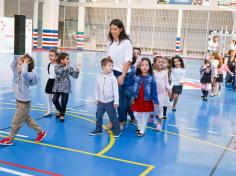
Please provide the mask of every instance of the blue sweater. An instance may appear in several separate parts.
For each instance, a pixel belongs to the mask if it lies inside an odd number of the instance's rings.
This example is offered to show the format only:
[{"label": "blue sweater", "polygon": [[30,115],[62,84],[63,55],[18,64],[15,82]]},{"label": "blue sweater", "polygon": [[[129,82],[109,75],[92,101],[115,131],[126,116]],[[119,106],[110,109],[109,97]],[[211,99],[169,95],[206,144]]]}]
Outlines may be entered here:
[{"label": "blue sweater", "polygon": [[15,59],[11,65],[12,68],[14,73],[13,87],[16,99],[16,100],[24,102],[28,102],[31,101],[31,92],[29,87],[37,84],[38,80],[38,79],[35,73],[31,72],[28,72],[28,64],[22,64],[22,69],[21,71],[17,71],[17,59]]}]

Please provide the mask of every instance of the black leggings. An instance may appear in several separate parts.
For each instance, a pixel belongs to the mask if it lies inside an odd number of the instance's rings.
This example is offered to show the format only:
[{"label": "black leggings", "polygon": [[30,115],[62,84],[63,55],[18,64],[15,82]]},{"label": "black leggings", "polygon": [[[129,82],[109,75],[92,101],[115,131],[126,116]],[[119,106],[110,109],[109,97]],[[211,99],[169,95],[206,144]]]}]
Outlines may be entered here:
[{"label": "black leggings", "polygon": [[[56,108],[56,109],[61,113],[59,114],[64,116],[66,111],[66,108],[68,100],[69,94],[67,93],[57,92],[53,94],[53,102]],[[59,102],[59,99],[61,95],[61,102]]]}]

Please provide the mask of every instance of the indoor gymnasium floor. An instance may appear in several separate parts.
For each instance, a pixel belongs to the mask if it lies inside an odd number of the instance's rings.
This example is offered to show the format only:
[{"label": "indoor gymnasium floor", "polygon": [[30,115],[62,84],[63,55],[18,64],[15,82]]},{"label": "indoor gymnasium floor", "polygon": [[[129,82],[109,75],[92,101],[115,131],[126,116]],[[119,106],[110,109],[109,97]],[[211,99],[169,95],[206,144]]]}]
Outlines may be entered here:
[{"label": "indoor gymnasium floor", "polygon": [[[135,136],[136,125],[128,124],[118,139],[114,139],[113,135],[104,130],[102,136],[91,137],[87,134],[95,128],[95,116],[96,106],[94,102],[94,87],[96,74],[100,72],[100,60],[105,54],[101,52],[91,52],[83,51],[80,52],[70,51],[71,65],[81,62],[82,66],[80,77],[76,80],[71,78],[73,85],[73,93],[70,95],[69,100],[65,123],[57,121],[54,114],[52,117],[42,118],[46,110],[47,99],[44,89],[47,79],[47,65],[49,61],[47,52],[32,52],[36,62],[36,67],[35,71],[40,78],[40,82],[36,86],[32,87],[32,105],[31,114],[44,129],[49,133],[41,144],[37,144],[33,142],[36,136],[35,132],[27,127],[26,125],[20,130],[13,146],[7,147],[0,147],[0,175],[22,175],[26,176],[33,175],[41,176],[45,175],[90,176],[136,176],[140,175],[157,176],[205,176],[209,175],[224,176],[236,176],[236,154],[232,148],[236,129],[236,94],[227,86],[224,93],[218,97],[210,98],[208,102],[201,101],[201,92],[199,88],[199,67],[202,61],[198,60],[185,60],[187,70],[185,88],[177,106],[177,111],[173,114],[169,109],[168,118],[163,125],[163,131],[159,132],[154,131],[154,126],[150,123],[143,138]],[[0,54],[0,137],[5,137],[10,129],[12,119],[15,109],[15,100],[12,88],[12,73],[9,65],[13,59],[13,55],[7,54]],[[107,121],[105,116],[104,125]]]}]

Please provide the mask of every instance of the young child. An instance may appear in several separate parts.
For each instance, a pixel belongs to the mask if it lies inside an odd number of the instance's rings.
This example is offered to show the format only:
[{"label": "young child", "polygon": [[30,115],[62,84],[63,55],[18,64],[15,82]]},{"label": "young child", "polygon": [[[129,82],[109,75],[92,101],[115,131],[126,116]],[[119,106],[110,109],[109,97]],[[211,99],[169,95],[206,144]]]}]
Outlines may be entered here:
[{"label": "young child", "polygon": [[[169,57],[164,57],[163,64],[162,63],[163,69],[164,70],[166,70],[168,74],[168,82],[170,86],[171,84],[171,59],[167,58]],[[163,119],[167,119],[167,106],[164,106],[163,109]],[[171,94],[171,89],[168,94],[169,97]]]},{"label": "young child", "polygon": [[31,93],[29,87],[37,84],[38,80],[36,74],[32,71],[34,67],[34,61],[32,57],[30,55],[26,54],[27,55],[24,55],[18,59],[16,58],[11,65],[15,76],[14,79],[13,83],[14,91],[16,98],[16,109],[14,117],[12,122],[10,135],[6,138],[0,141],[0,145],[13,145],[13,140],[17,133],[26,122],[28,126],[35,130],[38,134],[37,138],[36,138],[35,142],[41,142],[44,137],[45,137],[47,133],[42,130],[41,128],[29,114],[31,103]]},{"label": "young child", "polygon": [[134,102],[132,106],[132,110],[134,111],[135,119],[136,117],[138,127],[136,131],[137,136],[142,137],[140,136],[144,136],[147,123],[147,120],[150,116],[150,112],[154,112],[154,104],[156,107],[159,103],[158,100],[157,91],[157,87],[155,79],[153,76],[153,72],[151,62],[148,58],[142,58],[139,67],[137,68],[134,87]]},{"label": "young child", "polygon": [[210,86],[213,75],[213,73],[210,61],[209,60],[205,60],[203,65],[202,65],[200,69],[201,79],[200,78],[201,85],[202,95],[203,93],[202,97],[203,101],[207,101],[208,91],[209,93],[209,86]]},{"label": "young child", "polygon": [[209,96],[213,97],[218,95],[218,85],[217,81],[218,75],[218,71],[217,69],[220,61],[220,57],[221,57],[218,52],[214,52],[210,57],[211,67],[212,65],[213,76],[211,85],[212,89],[211,90],[211,95]]},{"label": "young child", "polygon": [[168,71],[163,69],[163,66],[164,58],[159,56],[156,56],[154,59],[154,68],[155,68],[154,72],[154,76],[156,80],[157,84],[157,91],[159,103],[158,110],[158,122],[156,128],[157,131],[161,131],[162,129],[162,124],[164,109],[164,107],[168,107],[170,103],[169,104],[169,99],[168,94],[170,94],[171,90],[171,89],[168,78]]},{"label": "young child", "polygon": [[[137,68],[137,64],[136,61],[139,60],[140,56],[141,56],[141,50],[142,49],[134,47],[136,48],[133,48],[133,57],[132,62],[130,67],[131,71],[131,75],[130,73],[131,78],[129,79],[130,81],[129,80],[129,85],[127,86],[125,90],[125,94],[128,96],[129,100],[127,113],[129,114],[130,118],[131,118],[129,122],[131,123],[135,123],[137,122],[134,115],[132,110],[131,107],[131,101],[133,94],[132,95],[134,83],[135,77],[135,73]],[[124,85],[126,83],[125,81]],[[137,61],[139,62],[141,61]]]},{"label": "young child", "polygon": [[234,73],[230,71],[230,70],[227,65],[227,64],[224,63],[224,58],[222,57],[220,57],[219,63],[217,69],[217,75],[218,75],[216,79],[217,85],[218,83],[217,95],[220,95],[221,93],[221,92],[223,85],[223,79],[225,74],[227,73],[231,75],[233,78]]},{"label": "young child", "polygon": [[174,56],[172,59],[172,70],[171,75],[172,89],[172,93],[170,99],[170,101],[172,101],[174,100],[172,108],[172,111],[176,111],[176,107],[179,95],[182,94],[183,84],[183,83],[185,76],[185,70],[184,63],[182,57],[178,56]]},{"label": "young child", "polygon": [[[71,82],[69,76],[71,76],[77,79],[79,75],[81,66],[79,63],[76,67],[76,69],[73,68],[69,66],[70,61],[68,53],[63,52],[58,55],[57,63],[58,62],[54,69],[56,76],[53,88],[53,93],[54,91],[53,98],[53,102],[55,106],[59,113],[55,116],[60,119],[61,120],[59,121],[64,122],[64,117],[69,96],[69,93],[72,93]],[[61,101],[59,104],[59,98]]]},{"label": "young child", "polygon": [[113,61],[109,58],[105,58],[101,60],[101,65],[103,72],[102,74],[98,75],[96,79],[95,92],[95,98],[97,103],[96,122],[96,128],[88,134],[92,136],[103,134],[102,133],[102,128],[103,116],[106,111],[112,124],[113,131],[114,137],[119,137],[120,135],[120,126],[116,111],[119,105],[119,100],[118,83],[116,78],[113,74]]},{"label": "young child", "polygon": [[49,56],[50,62],[48,65],[47,70],[49,77],[49,78],[46,85],[45,89],[45,93],[48,94],[48,110],[45,114],[44,117],[52,116],[52,103],[53,91],[52,91],[54,83],[56,76],[54,69],[55,67],[58,53],[54,50],[50,50],[49,52]]}]

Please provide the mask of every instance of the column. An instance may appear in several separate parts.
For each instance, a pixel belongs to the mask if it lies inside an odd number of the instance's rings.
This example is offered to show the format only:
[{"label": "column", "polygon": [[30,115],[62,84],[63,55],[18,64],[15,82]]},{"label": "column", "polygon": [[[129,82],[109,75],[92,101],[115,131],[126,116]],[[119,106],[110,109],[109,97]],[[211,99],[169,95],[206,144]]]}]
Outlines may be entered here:
[{"label": "column", "polygon": [[42,47],[45,49],[57,49],[58,45],[58,27],[59,9],[59,0],[44,0],[43,9],[43,24],[42,43]]},{"label": "column", "polygon": [[4,17],[5,7],[5,0],[0,0],[0,17]]},{"label": "column", "polygon": [[176,48],[175,52],[176,50],[176,55],[180,55],[182,54],[181,47],[181,36],[182,22],[182,14],[183,14],[182,10],[179,10],[178,19],[177,33],[176,40]]},{"label": "column", "polygon": [[34,1],[33,14],[33,48],[37,48],[38,42],[38,0],[36,0]]},{"label": "column", "polygon": [[[126,29],[126,33],[130,35],[130,31],[131,21],[131,8],[129,8],[131,7],[127,8],[127,20]],[[128,1],[129,6],[132,2],[132,0],[128,0]]]},{"label": "column", "polygon": [[236,10],[231,12],[233,13],[233,32],[235,32],[236,34]]},{"label": "column", "polygon": [[[78,49],[82,49],[84,48],[84,44],[85,30],[85,7],[79,6],[78,19],[78,25],[77,40],[77,47]],[[80,2],[85,2],[85,0],[80,0]]]}]

